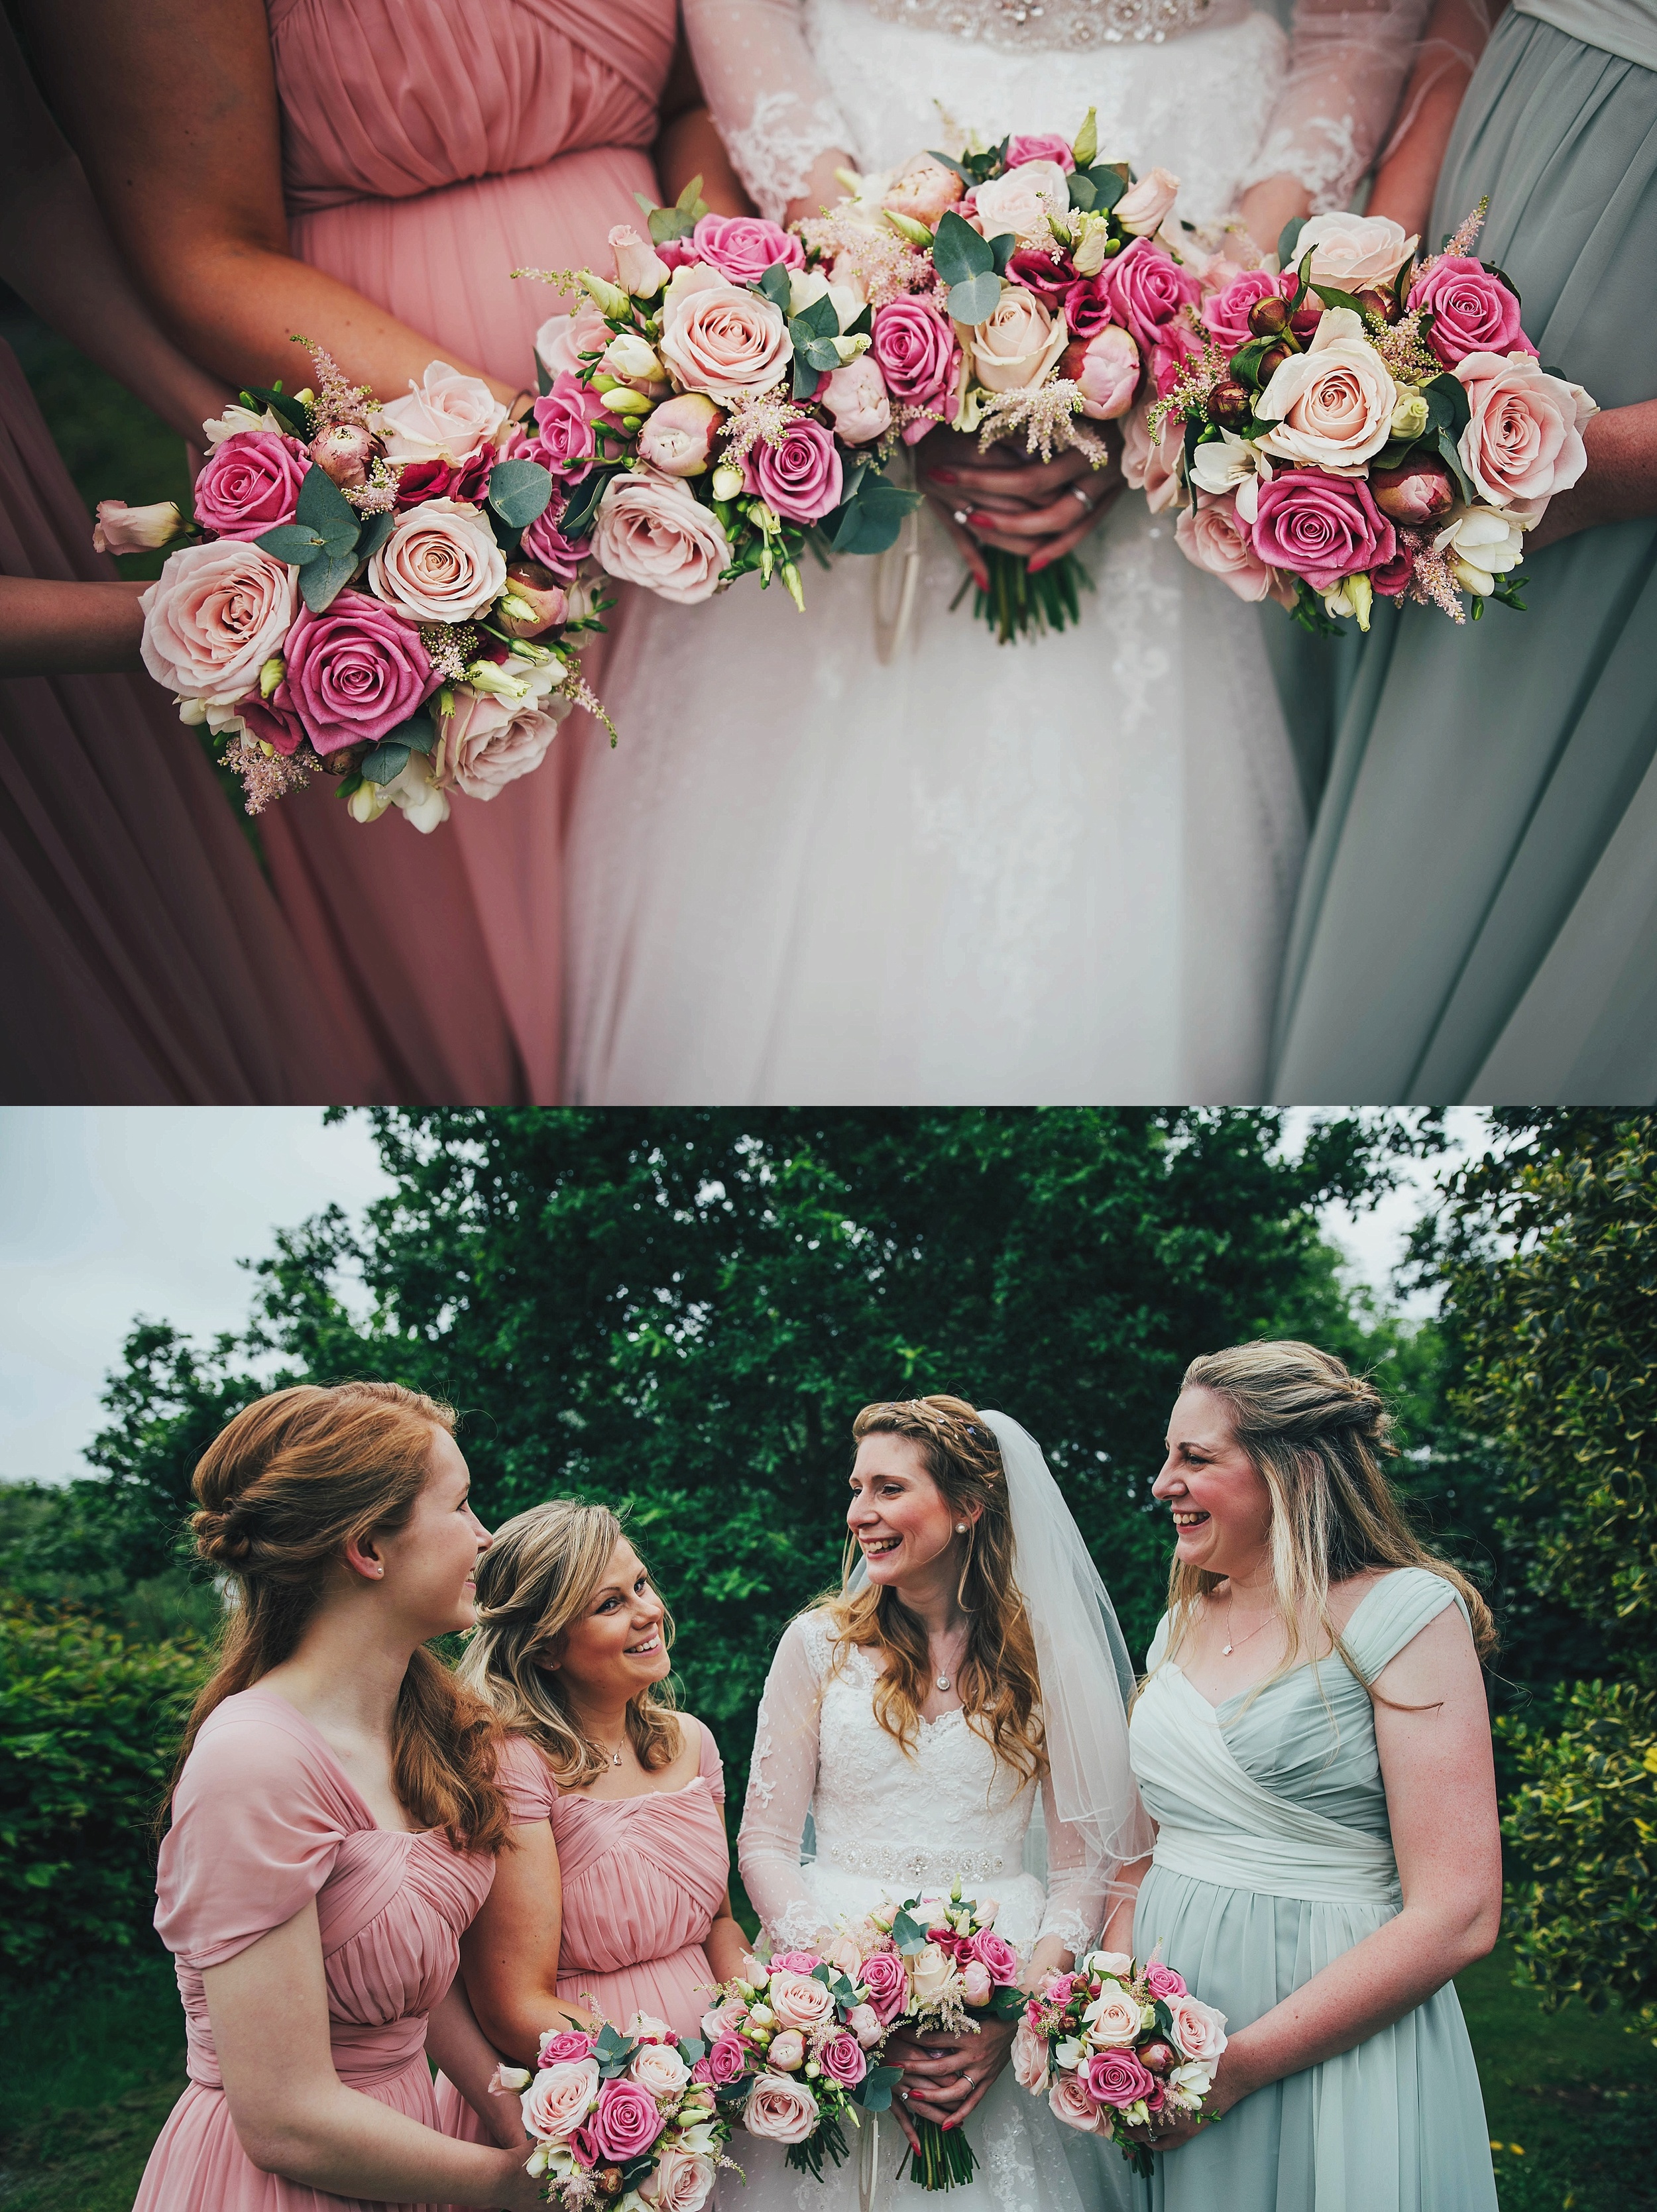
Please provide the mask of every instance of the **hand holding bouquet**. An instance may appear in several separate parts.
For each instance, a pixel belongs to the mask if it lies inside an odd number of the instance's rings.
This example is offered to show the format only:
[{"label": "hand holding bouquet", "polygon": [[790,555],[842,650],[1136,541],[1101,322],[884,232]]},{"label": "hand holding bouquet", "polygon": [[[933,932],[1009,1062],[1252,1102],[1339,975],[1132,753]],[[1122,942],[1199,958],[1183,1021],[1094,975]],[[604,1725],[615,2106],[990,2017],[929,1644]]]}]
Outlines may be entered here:
[{"label": "hand holding bouquet", "polygon": [[562,533],[558,490],[487,385],[435,362],[407,397],[381,406],[347,382],[326,351],[314,348],[315,390],[251,390],[204,428],[210,449],[194,488],[194,528],[178,513],[100,503],[96,544],[116,553],[188,538],[143,596],[143,657],[149,674],[173,693],[185,723],[204,724],[228,742],[223,762],[241,777],[250,813],[321,771],[333,776],[356,820],[371,822],[394,804],[417,829],[431,830],[448,817],[452,794],[486,799],[542,763],[561,719],[578,702],[604,719],[570,649],[600,623],[602,605],[578,579],[585,547]]},{"label": "hand holding bouquet", "polygon": [[905,1977],[889,1939],[868,1929],[868,1951],[850,1934],[838,1936],[824,1954],[795,1949],[775,1954],[767,1963],[748,1957],[741,1977],[716,1989],[716,2003],[702,2021],[710,2045],[694,2069],[694,2078],[711,2087],[722,2112],[740,2115],[747,2131],[759,2139],[783,2142],[789,2166],[820,2181],[825,2157],[838,2166],[849,2153],[842,2121],[888,2109],[899,2069],[880,2066],[880,2057],[905,1992]]},{"label": "hand holding bouquet", "polygon": [[1070,1974],[1049,1975],[1025,2008],[1012,2052],[1016,2079],[1031,2094],[1045,2094],[1053,2114],[1071,2128],[1116,2140],[1136,2172],[1148,2178],[1154,2168],[1150,2148],[1123,2132],[1127,2128],[1154,2129],[1160,2114],[1197,2112],[1213,2083],[1219,2057],[1227,2045],[1224,2014],[1191,1996],[1180,1975],[1154,1960],[1142,1966],[1128,1954],[1100,1951],[1084,1957]]},{"label": "hand holding bouquet", "polygon": [[1349,616],[1368,630],[1375,594],[1434,605],[1461,623],[1465,592],[1476,619],[1490,597],[1522,610],[1514,572],[1550,496],[1578,482],[1587,464],[1581,428],[1598,406],[1582,388],[1542,368],[1520,325],[1520,301],[1503,271],[1471,258],[1483,204],[1434,257],[1416,258],[1416,241],[1387,219],[1326,214],[1284,232],[1284,251],[1298,257],[1293,269],[1237,270],[1203,301],[1207,349],[1187,365],[1149,418],[1167,498],[1183,497],[1175,534],[1187,556],[1247,600],[1274,596],[1310,629],[1333,631]]},{"label": "hand holding bouquet", "polygon": [[[994,1931],[996,1902],[965,1899],[958,1881],[947,1899],[912,1898],[889,1911],[890,1935],[907,1978],[907,1996],[900,2015],[903,2024],[925,2031],[975,2033],[984,2019],[1012,2022],[1021,2016],[1025,1999],[1018,1984],[1020,1960],[1014,1947]],[[909,2177],[927,2190],[947,2189],[970,2180],[978,2164],[963,2130],[913,2113],[908,2117],[917,2139],[909,2163]],[[888,1911],[873,1916],[877,1929],[887,1923]]]},{"label": "hand holding bouquet", "polygon": [[564,2028],[542,2036],[537,2071],[501,2066],[490,2087],[520,2091],[524,2126],[536,2143],[526,2170],[543,2178],[545,2198],[573,2212],[700,2212],[710,2195],[729,2130],[705,2076],[697,2078],[705,2047],[696,2039],[679,2040],[664,2023],[639,2014],[624,2032],[606,2022],[592,2033]]}]

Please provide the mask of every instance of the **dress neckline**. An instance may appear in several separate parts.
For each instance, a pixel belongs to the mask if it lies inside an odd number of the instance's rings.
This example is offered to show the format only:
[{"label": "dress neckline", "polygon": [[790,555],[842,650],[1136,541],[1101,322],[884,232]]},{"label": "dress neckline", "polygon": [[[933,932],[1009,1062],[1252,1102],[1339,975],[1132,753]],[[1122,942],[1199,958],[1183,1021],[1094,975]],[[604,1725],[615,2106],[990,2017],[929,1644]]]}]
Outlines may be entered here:
[{"label": "dress neckline", "polygon": [[[1211,1701],[1197,1687],[1178,1662],[1171,1659],[1165,1662],[1210,1712],[1218,1713],[1258,1691],[1263,1693],[1337,1656],[1332,1651],[1301,1662],[1281,1674],[1251,1684],[1218,1702]],[[1340,1632],[1343,1642],[1347,1639],[1353,1624],[1370,1601],[1397,1573],[1409,1571],[1396,1568],[1378,1577],[1353,1607]]]},{"label": "dress neckline", "polygon": [[558,1802],[581,1805],[626,1807],[682,1796],[698,1786],[707,1787],[707,1778],[698,1772],[685,1784],[670,1790],[650,1790],[622,1798],[596,1797],[588,1793],[559,1790]]},{"label": "dress neckline", "polygon": [[436,1829],[413,1830],[388,1827],[380,1823],[327,1740],[303,1711],[283,1694],[254,1682],[241,1696],[259,1695],[280,1704],[313,1742],[331,1767],[336,1778],[362,1814],[364,1828],[375,1833],[406,1838],[411,1841],[440,1832]]}]

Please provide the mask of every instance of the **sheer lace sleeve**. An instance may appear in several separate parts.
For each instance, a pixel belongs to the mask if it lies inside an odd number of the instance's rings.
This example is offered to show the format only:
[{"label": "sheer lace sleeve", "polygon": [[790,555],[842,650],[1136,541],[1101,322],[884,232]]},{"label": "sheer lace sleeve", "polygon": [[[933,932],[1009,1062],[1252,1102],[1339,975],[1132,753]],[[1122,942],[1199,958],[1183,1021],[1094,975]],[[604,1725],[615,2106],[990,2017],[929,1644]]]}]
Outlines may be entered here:
[{"label": "sheer lace sleeve", "polygon": [[1349,208],[1355,188],[1371,167],[1393,114],[1416,52],[1428,0],[1296,0],[1288,72],[1259,155],[1243,181],[1245,186],[1279,174],[1296,177],[1310,192],[1313,214]]},{"label": "sheer lace sleeve", "polygon": [[1036,1939],[1055,1936],[1075,1957],[1085,1951],[1106,1919],[1109,1907],[1107,1870],[1079,1828],[1059,1819],[1051,1779],[1043,1779],[1042,1813],[1046,1832],[1047,1862],[1047,1900]]},{"label": "sheer lace sleeve", "polygon": [[801,1870],[802,1831],[816,1785],[820,1696],[829,1662],[828,1639],[821,1623],[808,1614],[792,1622],[780,1640],[758,1708],[754,1746],[738,1847],[739,1868],[749,1897],[773,1942],[787,1946],[807,1946],[825,1923]]},{"label": "sheer lace sleeve", "polygon": [[700,81],[732,161],[763,216],[779,222],[789,203],[804,194],[814,165],[824,154],[850,146],[849,131],[816,67],[804,38],[802,0],[685,0],[685,23]]}]

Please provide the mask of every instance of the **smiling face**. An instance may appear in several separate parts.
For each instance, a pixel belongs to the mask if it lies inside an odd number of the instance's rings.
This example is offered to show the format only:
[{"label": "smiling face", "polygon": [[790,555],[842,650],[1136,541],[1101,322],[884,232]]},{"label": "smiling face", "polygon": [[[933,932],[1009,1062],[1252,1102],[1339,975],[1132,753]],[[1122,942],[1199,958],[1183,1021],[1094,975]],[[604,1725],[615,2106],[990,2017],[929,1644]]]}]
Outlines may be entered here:
[{"label": "smiling face", "polygon": [[665,1607],[631,1545],[624,1536],[618,1540],[588,1601],[575,1620],[554,1638],[538,1663],[557,1670],[569,1691],[594,1704],[629,1699],[672,1672],[665,1629]]},{"label": "smiling face", "polygon": [[1263,1476],[1234,1438],[1226,1402],[1215,1393],[1199,1387],[1185,1389],[1177,1402],[1168,1430],[1167,1458],[1152,1493],[1172,1509],[1179,1564],[1219,1576],[1248,1572],[1260,1564],[1267,1553],[1272,1514],[1272,1495]]},{"label": "smiling face", "polygon": [[476,1613],[475,1569],[478,1556],[494,1540],[470,1508],[470,1471],[458,1444],[446,1430],[434,1426],[426,1480],[407,1522],[399,1529],[373,1532],[373,1555],[384,1568],[383,1584],[409,1629],[418,1641],[472,1627]]},{"label": "smiling face", "polygon": [[954,1513],[929,1470],[923,1446],[912,1437],[876,1431],[861,1440],[850,1480],[852,1495],[846,1525],[859,1546],[870,1582],[894,1587],[916,1582],[942,1566],[953,1575],[959,1571],[958,1552],[966,1540],[956,1532],[956,1521],[977,1519],[978,1508]]}]

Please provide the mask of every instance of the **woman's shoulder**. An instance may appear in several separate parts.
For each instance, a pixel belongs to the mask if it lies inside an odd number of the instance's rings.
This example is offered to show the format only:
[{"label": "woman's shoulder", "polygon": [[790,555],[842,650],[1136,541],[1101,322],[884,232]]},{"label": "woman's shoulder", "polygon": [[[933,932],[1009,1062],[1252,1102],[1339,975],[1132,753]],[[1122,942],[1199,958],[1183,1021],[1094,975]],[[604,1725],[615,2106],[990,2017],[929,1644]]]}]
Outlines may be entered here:
[{"label": "woman's shoulder", "polygon": [[344,1803],[343,1776],[324,1739],[300,1710],[277,1693],[255,1686],[226,1698],[202,1723],[180,1778],[179,1796],[242,1794],[251,1790],[258,1797],[320,1795]]},{"label": "woman's shoulder", "polygon": [[777,1660],[780,1663],[785,1657],[806,1667],[819,1680],[827,1673],[832,1658],[836,1636],[836,1618],[827,1605],[819,1604],[794,1617],[784,1630],[777,1645]]},{"label": "woman's shoulder", "polygon": [[503,1738],[496,1761],[496,1778],[507,1799],[514,1826],[528,1826],[550,1818],[559,1795],[559,1786],[541,1747],[529,1735],[509,1732]]},{"label": "woman's shoulder", "polygon": [[1453,1606],[1471,1633],[1469,1609],[1459,1589],[1447,1573],[1423,1565],[1373,1571],[1343,1585],[1338,1596],[1349,1601],[1335,1613],[1343,1644],[1366,1680],[1372,1682],[1398,1653],[1436,1618]]},{"label": "woman's shoulder", "polygon": [[678,1717],[681,1727],[680,1759],[687,1759],[694,1744],[696,1765],[694,1776],[705,1781],[715,1796],[722,1799],[725,1794],[722,1762],[713,1733],[707,1724],[691,1713],[680,1712]]}]

